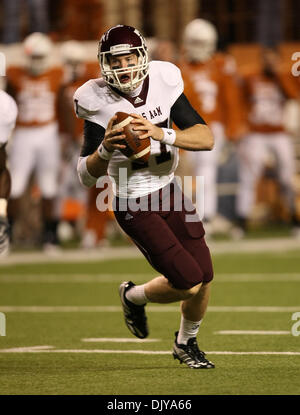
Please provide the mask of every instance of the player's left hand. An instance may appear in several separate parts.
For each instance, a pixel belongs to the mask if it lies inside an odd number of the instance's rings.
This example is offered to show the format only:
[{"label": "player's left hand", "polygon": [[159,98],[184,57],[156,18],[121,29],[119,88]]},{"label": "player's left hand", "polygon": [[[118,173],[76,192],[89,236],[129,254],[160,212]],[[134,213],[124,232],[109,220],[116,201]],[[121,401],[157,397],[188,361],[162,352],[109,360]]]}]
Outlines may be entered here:
[{"label": "player's left hand", "polygon": [[0,257],[3,256],[7,255],[9,251],[9,226],[7,218],[0,216]]},{"label": "player's left hand", "polygon": [[164,135],[163,130],[159,127],[158,127],[153,124],[148,120],[137,114],[131,112],[130,116],[134,118],[133,119],[130,124],[135,124],[134,130],[143,132],[144,133],[139,136],[140,139],[145,139],[149,137],[153,138],[155,140],[160,141],[163,139]]}]

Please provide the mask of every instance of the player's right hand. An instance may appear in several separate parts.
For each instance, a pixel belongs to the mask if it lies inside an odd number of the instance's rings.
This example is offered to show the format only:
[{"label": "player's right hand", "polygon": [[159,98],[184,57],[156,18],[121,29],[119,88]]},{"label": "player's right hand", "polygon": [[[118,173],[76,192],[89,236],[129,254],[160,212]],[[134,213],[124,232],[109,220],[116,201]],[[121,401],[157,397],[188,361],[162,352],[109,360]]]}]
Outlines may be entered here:
[{"label": "player's right hand", "polygon": [[9,225],[8,221],[6,217],[0,216],[0,256],[6,256],[9,252],[9,245],[10,241],[9,234]]},{"label": "player's right hand", "polygon": [[118,118],[115,114],[109,121],[106,130],[104,138],[102,142],[107,151],[112,152],[118,149],[122,149],[126,148],[126,145],[122,144],[120,144],[120,140],[124,139],[126,136],[122,133],[124,130],[124,128],[114,129],[115,130],[112,129],[114,121]]}]

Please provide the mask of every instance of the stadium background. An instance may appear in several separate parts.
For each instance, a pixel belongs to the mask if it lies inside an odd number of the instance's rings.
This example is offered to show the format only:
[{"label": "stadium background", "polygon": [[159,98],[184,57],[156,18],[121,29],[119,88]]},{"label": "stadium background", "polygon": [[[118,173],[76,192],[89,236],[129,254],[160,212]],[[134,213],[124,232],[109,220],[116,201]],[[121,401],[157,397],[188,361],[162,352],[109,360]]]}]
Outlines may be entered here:
[{"label": "stadium background", "polygon": [[[171,353],[174,332],[178,325],[178,305],[151,305],[148,310],[151,331],[149,341],[134,344],[123,321],[118,295],[118,285],[128,278],[142,284],[156,274],[129,240],[115,236],[116,228],[111,230],[112,247],[104,246],[83,250],[77,249],[78,245],[66,244],[64,251],[51,257],[31,248],[41,248],[35,243],[40,225],[38,209],[40,192],[33,179],[23,201],[23,217],[20,222],[19,247],[0,263],[0,311],[6,315],[6,336],[0,337],[0,395],[122,394],[229,395],[299,395],[299,331],[292,335],[293,313],[300,312],[299,295],[299,241],[290,237],[284,203],[279,200],[275,172],[271,162],[257,188],[257,202],[252,215],[252,232],[244,241],[230,241],[226,234],[209,242],[215,269],[215,278],[208,312],[199,334],[199,343],[216,365],[216,371],[195,372],[173,361]],[[59,49],[63,41],[73,39],[83,41],[89,61],[96,62],[97,41],[102,31],[114,24],[124,23],[136,26],[144,32],[153,48],[157,44],[164,57],[172,58],[180,49],[182,29],[186,23],[196,17],[203,17],[216,24],[220,37],[219,49],[233,52],[241,72],[258,63],[258,50],[263,45],[278,45],[285,66],[291,67],[291,53],[300,50],[300,6],[298,0],[160,0],[108,0],[53,0],[46,3],[49,21],[47,31],[55,43],[53,62],[60,62]],[[236,186],[236,162],[233,149],[228,145],[220,161],[219,197],[222,214],[233,217]],[[25,1],[17,1],[21,9],[21,41],[0,44],[9,64],[22,64],[22,41],[29,32],[29,19]],[[299,202],[300,184],[300,131],[297,116],[293,135],[295,154],[298,160],[295,181]],[[63,219],[79,221],[81,230],[85,214],[83,209],[73,204]],[[0,30],[4,36],[4,0],[0,4]],[[90,226],[99,227],[99,219]]]},{"label": "stadium background", "polygon": [[[14,39],[8,39],[6,34],[4,1],[0,2],[2,38],[1,50],[5,53],[8,66],[23,64],[22,41],[32,30],[46,31],[54,42],[55,48],[51,57],[53,64],[61,64],[60,46],[64,41],[72,39],[81,41],[85,47],[87,60],[96,64],[97,42],[104,30],[113,25],[121,23],[134,26],[141,30],[147,38],[151,57],[160,59],[176,61],[180,53],[183,28],[189,21],[197,17],[201,17],[215,24],[219,34],[218,48],[235,56],[239,72],[243,75],[259,66],[259,51],[262,46],[278,47],[282,62],[287,70],[292,67],[291,55],[300,49],[300,31],[297,17],[300,17],[300,7],[298,1],[288,0],[265,1],[259,0],[232,0],[198,1],[194,0],[182,1],[112,0],[108,2],[97,0],[56,0],[41,2],[43,28],[39,28],[38,13],[35,22],[31,23],[27,2],[17,2],[19,17],[14,24],[19,26],[19,43]],[[279,197],[275,170],[271,162],[266,166],[265,173],[257,185],[257,201],[250,221],[255,228],[271,224],[271,229],[283,229],[289,218],[283,202]],[[219,164],[218,186],[219,202],[219,212],[222,218],[235,220],[235,197],[237,186],[236,157],[234,149],[228,143],[223,152]],[[60,201],[60,216],[64,223],[77,222],[79,230],[76,234],[80,239],[87,220],[90,227],[98,226],[97,243],[105,240],[112,226],[112,235],[116,234],[111,216],[98,218],[98,225],[94,217],[88,220],[85,216],[85,203],[69,200]],[[24,199],[23,218],[21,217],[16,239],[22,247],[35,245],[40,226],[38,209],[32,215],[39,203],[39,192],[33,181]],[[291,120],[297,172],[295,179],[296,193],[300,194],[300,128],[298,119],[299,107]],[[227,222],[221,221],[218,226],[221,234],[228,229]],[[178,175],[188,174],[183,158]],[[74,234],[69,228],[62,227],[62,238],[69,233]],[[300,213],[300,200],[298,195],[297,202],[297,209]]]},{"label": "stadium background", "polygon": [[[60,46],[64,41],[72,39],[81,41],[86,50],[86,60],[96,65],[97,42],[104,30],[113,25],[121,23],[132,25],[141,30],[147,38],[151,58],[176,61],[181,51],[182,30],[188,22],[198,16],[207,19],[216,25],[219,35],[218,47],[220,51],[225,51],[233,55],[237,63],[238,70],[242,76],[260,65],[259,52],[262,46],[278,47],[282,63],[286,70],[290,69],[294,62],[290,59],[293,53],[300,50],[300,30],[298,22],[300,15],[300,7],[298,1],[288,0],[265,1],[258,0],[248,1],[220,0],[210,1],[182,0],[172,1],[112,0],[108,2],[97,0],[39,1],[42,12],[41,21],[44,27],[39,27],[39,13],[31,25],[27,2],[17,2],[15,7],[19,8],[19,17],[14,24],[19,27],[19,40],[11,38],[7,39],[5,21],[5,1],[0,2],[2,38],[1,50],[6,54],[7,66],[22,64],[24,58],[22,51],[22,41],[32,30],[40,30],[46,32],[54,42],[55,47],[51,57],[53,64],[61,64]],[[269,229],[285,233],[289,215],[279,195],[274,160],[270,159],[263,176],[257,185],[257,201],[250,220],[252,229]],[[62,221],[61,234],[62,239],[74,236],[74,230],[66,225],[76,222],[75,239],[82,238],[87,221],[90,228],[98,227],[96,241],[101,245],[111,235],[118,238],[118,231],[115,227],[111,215],[103,215],[96,220],[94,213],[91,218],[86,218],[85,202],[63,197],[58,203],[58,215]],[[223,151],[219,163],[218,187],[220,220],[216,227],[220,234],[226,234],[228,227],[227,220],[235,220],[235,197],[237,188],[236,155],[233,147],[229,142]],[[37,246],[37,236],[41,226],[39,218],[39,191],[33,179],[23,200],[23,213],[20,219],[16,239],[21,247]],[[299,106],[288,121],[292,126],[293,143],[295,151],[296,165],[295,187],[297,195],[297,211],[300,212],[300,129]],[[179,175],[190,174],[183,157],[178,171]],[[96,245],[87,238],[86,247]]]}]

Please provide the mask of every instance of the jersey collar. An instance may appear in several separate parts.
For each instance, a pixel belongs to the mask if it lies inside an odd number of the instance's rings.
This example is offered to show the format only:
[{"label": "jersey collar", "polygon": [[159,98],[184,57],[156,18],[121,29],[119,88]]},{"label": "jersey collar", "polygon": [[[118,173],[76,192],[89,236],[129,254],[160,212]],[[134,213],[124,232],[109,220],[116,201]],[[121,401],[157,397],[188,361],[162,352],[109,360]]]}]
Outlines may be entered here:
[{"label": "jersey collar", "polygon": [[140,94],[132,97],[127,94],[124,93],[113,87],[112,86],[113,91],[127,100],[136,108],[141,106],[145,104],[146,102],[147,97],[149,88],[149,75],[147,75],[147,76],[144,80],[142,88]]}]

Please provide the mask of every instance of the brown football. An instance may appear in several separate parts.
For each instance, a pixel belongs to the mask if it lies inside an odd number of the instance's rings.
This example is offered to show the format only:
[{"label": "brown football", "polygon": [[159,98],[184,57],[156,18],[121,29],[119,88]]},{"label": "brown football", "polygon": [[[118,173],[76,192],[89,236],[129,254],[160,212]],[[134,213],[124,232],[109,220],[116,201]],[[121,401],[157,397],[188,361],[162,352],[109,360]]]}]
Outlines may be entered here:
[{"label": "brown football", "polygon": [[115,114],[118,118],[114,121],[112,129],[118,129],[123,127],[126,138],[119,141],[126,144],[126,149],[119,149],[123,154],[131,160],[140,163],[146,163],[149,159],[151,147],[151,142],[150,138],[143,139],[139,139],[140,131],[133,131],[134,124],[131,124],[132,117],[128,114],[123,112],[118,112]]}]

